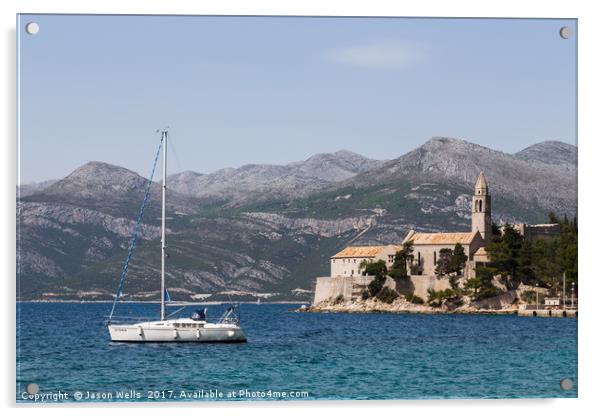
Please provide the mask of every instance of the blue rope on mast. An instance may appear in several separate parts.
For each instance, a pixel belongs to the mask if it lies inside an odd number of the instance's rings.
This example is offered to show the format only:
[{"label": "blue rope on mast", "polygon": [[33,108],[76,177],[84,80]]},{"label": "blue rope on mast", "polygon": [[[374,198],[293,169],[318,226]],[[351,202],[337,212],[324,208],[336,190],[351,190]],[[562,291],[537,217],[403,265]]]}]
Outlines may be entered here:
[{"label": "blue rope on mast", "polygon": [[127,275],[129,264],[133,254],[134,248],[135,248],[141,225],[144,215],[145,208],[149,198],[152,181],[160,153],[161,148],[163,144],[163,139],[162,137],[155,156],[155,157],[150,177],[146,185],[144,197],[142,202],[137,220],[130,241],[128,251],[121,274],[115,298],[111,310],[107,323],[110,323],[113,316],[116,305],[118,301]]}]

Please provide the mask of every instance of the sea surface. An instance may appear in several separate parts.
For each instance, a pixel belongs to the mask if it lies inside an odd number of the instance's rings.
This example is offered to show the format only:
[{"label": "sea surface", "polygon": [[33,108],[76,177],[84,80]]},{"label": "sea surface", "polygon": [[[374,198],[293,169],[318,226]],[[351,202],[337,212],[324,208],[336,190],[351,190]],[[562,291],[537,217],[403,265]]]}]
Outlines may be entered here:
[{"label": "sea surface", "polygon": [[[536,398],[577,396],[577,319],[482,315],[352,314],[323,314],[290,312],[298,305],[276,304],[240,304],[243,327],[249,342],[240,344],[170,343],[153,344],[111,343],[102,322],[112,305],[101,303],[17,303],[17,401],[173,401],[196,400],[428,399],[451,398]],[[122,304],[118,313],[154,317],[158,315],[158,304]],[[216,317],[225,309],[225,305],[210,305],[208,315]],[[31,382],[39,386],[38,396],[24,394]],[[560,380],[570,378],[574,386],[569,390],[560,389]]]}]

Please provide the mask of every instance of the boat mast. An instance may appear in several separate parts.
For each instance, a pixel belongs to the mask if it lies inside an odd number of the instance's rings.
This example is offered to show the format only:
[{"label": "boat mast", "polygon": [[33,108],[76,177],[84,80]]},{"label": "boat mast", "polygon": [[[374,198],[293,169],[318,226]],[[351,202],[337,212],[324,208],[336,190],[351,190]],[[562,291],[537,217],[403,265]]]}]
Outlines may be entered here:
[{"label": "boat mast", "polygon": [[162,136],[163,154],[162,191],[162,205],[161,228],[161,300],[160,319],[162,322],[165,318],[165,271],[166,249],[165,217],[166,205],[166,182],[167,160],[167,130],[165,129],[161,131]]}]

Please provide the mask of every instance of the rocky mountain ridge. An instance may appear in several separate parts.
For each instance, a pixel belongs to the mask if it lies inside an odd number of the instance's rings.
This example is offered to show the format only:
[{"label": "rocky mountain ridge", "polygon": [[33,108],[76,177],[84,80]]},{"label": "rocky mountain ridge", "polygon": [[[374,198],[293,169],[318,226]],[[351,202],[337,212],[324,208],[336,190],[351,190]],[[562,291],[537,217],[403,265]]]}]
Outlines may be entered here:
[{"label": "rocky mountain ridge", "polygon": [[516,153],[515,156],[523,160],[531,162],[533,161],[543,163],[548,165],[561,166],[568,171],[575,171],[577,167],[578,154],[577,153],[577,147],[560,141],[544,141],[530,146]]},{"label": "rocky mountain ridge", "polygon": [[[371,186],[377,183],[386,183],[401,179],[415,178],[423,181],[444,182],[458,184],[471,187],[480,171],[485,171],[491,193],[499,195],[551,211],[565,212],[571,215],[576,213],[577,186],[576,147],[568,144],[555,142],[542,142],[515,154],[509,154],[463,140],[441,137],[434,137],[418,148],[386,163],[379,168],[356,176],[352,180],[353,185],[362,187]],[[558,164],[559,159],[567,162]]]},{"label": "rocky mountain ridge", "polygon": [[[249,165],[227,174],[228,188],[219,187],[220,174],[213,177],[215,193],[209,196],[192,196],[173,189],[178,179],[182,182],[182,192],[198,174],[183,173],[168,180],[168,286],[175,298],[192,299],[200,293],[213,293],[227,290],[280,293],[285,297],[311,289],[315,277],[329,273],[329,256],[349,244],[385,244],[399,242],[410,228],[426,231],[458,231],[469,226],[472,187],[479,170],[486,171],[493,199],[494,219],[533,222],[544,220],[549,210],[570,215],[576,212],[576,164],[569,163],[576,149],[552,142],[540,144],[513,155],[499,152],[456,139],[433,138],[418,149],[387,162],[376,162],[348,152],[320,155],[284,168]],[[130,170],[100,162],[89,162],[64,178],[18,200],[18,251],[19,297],[29,299],[84,298],[109,299],[114,291],[147,181]],[[157,299],[158,285],[160,242],[158,237],[160,186],[154,182],[141,236],[132,264],[124,292],[139,299]],[[296,197],[286,196],[290,189],[296,189]],[[569,164],[558,164],[559,158]]]},{"label": "rocky mountain ridge", "polygon": [[217,201],[222,205],[233,206],[239,206],[245,203],[270,200],[276,198],[301,198],[325,188],[332,183],[351,178],[359,173],[368,171],[382,165],[384,161],[373,160],[346,150],[342,150],[332,153],[325,153],[313,155],[305,161],[295,162],[285,165],[249,164],[236,169],[232,168],[222,169],[210,174],[202,174],[190,171],[172,175],[168,179],[169,186],[180,193],[190,195],[204,200]]}]

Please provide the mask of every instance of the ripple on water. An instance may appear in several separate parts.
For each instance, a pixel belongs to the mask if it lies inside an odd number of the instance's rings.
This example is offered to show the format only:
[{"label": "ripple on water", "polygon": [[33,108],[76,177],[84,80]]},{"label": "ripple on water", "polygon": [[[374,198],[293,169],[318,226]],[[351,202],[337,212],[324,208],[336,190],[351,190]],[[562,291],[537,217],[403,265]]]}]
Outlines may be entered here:
[{"label": "ripple on water", "polygon": [[[310,399],[391,399],[554,397],[577,397],[577,319],[542,319],[511,316],[377,314],[313,314],[288,312],[290,305],[242,305],[243,326],[250,342],[243,344],[149,344],[111,343],[101,323],[110,306],[105,304],[52,304],[20,303],[21,324],[18,329],[18,355],[17,388],[20,393],[29,382],[38,383],[43,391],[158,389],[190,390],[203,389],[264,391],[269,390],[301,390],[310,392]],[[157,305],[132,304],[127,306],[135,316],[150,316],[157,311]],[[570,377],[575,387],[567,392],[559,389],[559,380]],[[220,314],[221,306],[210,306],[210,315]]]}]

